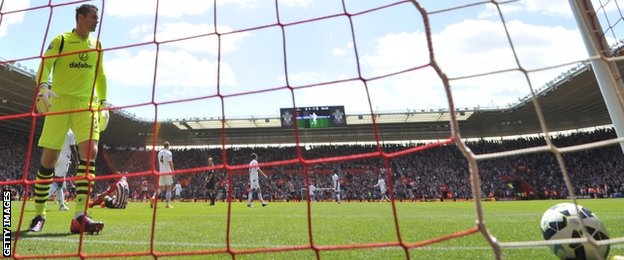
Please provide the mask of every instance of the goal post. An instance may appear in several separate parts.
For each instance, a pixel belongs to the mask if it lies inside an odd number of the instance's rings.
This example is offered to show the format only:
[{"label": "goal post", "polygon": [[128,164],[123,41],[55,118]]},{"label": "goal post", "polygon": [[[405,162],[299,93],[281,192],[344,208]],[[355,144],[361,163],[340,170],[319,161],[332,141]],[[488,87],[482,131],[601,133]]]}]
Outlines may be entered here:
[{"label": "goal post", "polygon": [[[615,61],[612,59],[613,53],[605,38],[605,34],[595,12],[592,2],[587,0],[569,0],[570,5],[589,56],[592,68],[603,97],[618,138],[624,137],[624,85]],[[621,149],[624,151],[624,142],[620,142]]]}]

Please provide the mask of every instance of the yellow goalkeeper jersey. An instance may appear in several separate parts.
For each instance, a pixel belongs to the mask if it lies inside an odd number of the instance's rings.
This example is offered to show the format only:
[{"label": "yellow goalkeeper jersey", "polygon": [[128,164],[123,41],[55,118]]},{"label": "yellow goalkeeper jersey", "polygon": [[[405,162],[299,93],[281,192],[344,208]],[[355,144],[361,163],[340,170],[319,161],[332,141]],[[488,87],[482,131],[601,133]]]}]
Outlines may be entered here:
[{"label": "yellow goalkeeper jersey", "polygon": [[[42,82],[47,82],[52,72],[52,90],[57,94],[78,97],[91,97],[93,92],[99,100],[105,100],[107,91],[106,78],[103,66],[103,53],[97,51],[102,48],[96,38],[89,36],[85,39],[81,37],[73,30],[56,36],[50,43],[45,53],[37,74],[38,85]],[[63,56],[58,56],[67,53],[73,53]],[[92,91],[95,85],[95,92]]]}]

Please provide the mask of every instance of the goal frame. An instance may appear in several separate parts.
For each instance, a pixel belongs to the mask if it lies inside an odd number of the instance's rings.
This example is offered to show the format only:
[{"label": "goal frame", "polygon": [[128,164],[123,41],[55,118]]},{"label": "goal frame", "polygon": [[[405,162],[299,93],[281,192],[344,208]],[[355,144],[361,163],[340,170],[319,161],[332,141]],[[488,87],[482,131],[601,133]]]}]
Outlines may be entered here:
[{"label": "goal frame", "polygon": [[[616,64],[610,47],[607,42],[602,28],[600,22],[597,18],[592,2],[589,0],[568,0],[585,46],[590,59],[591,66],[597,81],[618,138],[624,137],[624,85]],[[621,148],[624,153],[624,141],[620,141]]]}]

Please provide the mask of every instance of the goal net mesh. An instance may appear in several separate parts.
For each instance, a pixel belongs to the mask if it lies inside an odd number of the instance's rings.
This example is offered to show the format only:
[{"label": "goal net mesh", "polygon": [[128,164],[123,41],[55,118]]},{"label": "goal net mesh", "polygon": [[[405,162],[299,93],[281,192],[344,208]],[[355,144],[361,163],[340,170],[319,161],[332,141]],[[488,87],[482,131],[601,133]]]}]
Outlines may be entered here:
[{"label": "goal net mesh", "polygon": [[[34,239],[14,230],[13,253],[15,258],[114,257],[253,257],[257,256],[281,257],[284,252],[312,251],[311,258],[321,258],[329,252],[338,252],[337,257],[366,257],[368,250],[387,250],[407,259],[431,256],[425,249],[449,242],[445,250],[471,250],[460,241],[467,236],[480,235],[489,251],[484,257],[504,258],[508,249],[542,247],[553,241],[505,239],[504,231],[489,229],[483,202],[489,198],[490,187],[519,183],[491,167],[503,165],[521,176],[541,167],[535,158],[547,158],[545,170],[566,195],[580,195],[568,169],[576,163],[566,159],[566,155],[618,146],[623,139],[615,137],[569,145],[553,142],[548,120],[550,111],[541,111],[540,99],[582,71],[591,71],[591,60],[623,64],[624,2],[603,0],[592,1],[602,31],[597,34],[609,44],[610,52],[595,56],[565,51],[585,49],[577,32],[561,33],[559,39],[544,40],[565,27],[547,31],[537,25],[528,25],[514,14],[519,7],[533,10],[531,20],[571,14],[567,1],[477,1],[455,5],[415,1],[275,1],[215,1],[208,4],[191,1],[95,1],[100,13],[99,27],[92,34],[103,42],[112,116],[140,121],[146,128],[115,132],[146,140],[148,150],[135,150],[128,147],[101,147],[96,182],[107,182],[118,169],[134,180],[150,180],[150,190],[155,189],[158,172],[154,157],[171,127],[185,135],[189,147],[209,139],[211,148],[203,148],[215,158],[216,167],[207,167],[205,156],[186,149],[174,149],[175,160],[188,161],[191,167],[176,169],[176,177],[188,184],[202,179],[201,174],[214,168],[223,174],[220,184],[232,196],[246,196],[246,189],[234,186],[246,179],[250,153],[257,152],[274,183],[299,180],[296,194],[302,199],[301,227],[285,227],[276,222],[270,228],[289,228],[307,234],[290,245],[272,244],[270,235],[260,235],[261,243],[236,225],[265,220],[261,216],[245,217],[230,206],[220,220],[204,220],[202,215],[187,216],[198,221],[225,221],[226,230],[201,230],[221,234],[198,244],[172,240],[156,229],[156,223],[171,218],[160,208],[142,217],[147,224],[136,229],[150,229],[149,236],[112,244],[109,251],[92,251],[90,245],[108,243],[93,237],[38,236]],[[340,242],[324,240],[314,220],[313,201],[308,186],[316,183],[320,193],[331,193],[329,177],[335,170],[349,176],[370,188],[380,176],[388,182],[389,218],[365,223],[393,231],[390,239],[376,235],[376,227],[369,233],[354,233],[355,240]],[[259,145],[253,148],[235,146],[239,139],[252,138],[236,128],[261,128],[281,119],[264,117],[282,108],[341,105],[345,104],[347,125],[371,126],[351,135],[344,130],[344,140],[358,142],[345,152],[328,149],[317,155],[313,148],[324,141],[306,142],[307,126],[300,125],[284,128],[279,137],[267,135],[254,137],[288,143],[277,150],[288,157],[269,155],[276,150]],[[0,60],[1,66],[34,75],[33,70],[15,64],[30,64],[35,69],[52,36],[55,21],[73,26],[73,16],[59,17],[54,14],[71,11],[82,2],[0,1],[0,36],[37,44],[31,55]],[[537,142],[525,146],[487,149],[463,138],[461,122],[480,111],[513,109],[532,105],[540,131],[531,133]],[[454,231],[441,233],[432,228],[414,225],[400,217],[399,201],[459,199],[472,200],[475,209],[468,225],[454,225]],[[15,140],[24,150],[18,176],[0,179],[0,185],[19,186],[28,193],[34,186],[40,151],[36,146],[43,115],[36,112],[33,92],[31,110],[0,116],[0,125],[28,119],[30,140]],[[389,138],[382,124],[400,124],[427,132],[420,137],[408,137],[401,143]],[[43,239],[55,245],[67,244],[73,251],[50,249],[45,255],[35,248]],[[23,231],[27,227],[32,205],[22,202],[18,227]],[[378,200],[378,191],[371,189],[349,200],[359,201]],[[23,19],[40,19],[37,28],[12,29]],[[526,134],[521,120],[500,122],[501,126],[517,125],[519,134]],[[535,51],[535,40],[551,46],[553,53]],[[189,239],[195,239],[193,221],[176,227],[187,230]],[[417,193],[412,184],[435,188],[435,193]],[[132,15],[150,17],[150,24],[134,23]],[[614,237],[598,243],[622,244],[624,237]],[[423,233],[406,238],[408,229],[421,229]],[[110,97],[140,94],[120,102]],[[339,254],[351,250],[363,250],[362,255]],[[457,185],[446,186],[448,179],[463,180]],[[186,16],[198,18],[190,22],[176,20]],[[103,188],[97,184],[90,189],[93,194]],[[109,129],[125,128],[110,122]],[[366,217],[344,214],[344,219]],[[119,218],[133,218],[120,211]],[[401,112],[383,113],[390,102],[389,110]],[[441,158],[451,153],[457,158]],[[143,86],[135,93],[132,86]],[[314,4],[326,7],[322,12]],[[571,242],[588,241],[584,237]],[[620,75],[610,75],[619,82]],[[439,218],[453,217],[453,212]],[[261,131],[249,131],[257,136]]]}]

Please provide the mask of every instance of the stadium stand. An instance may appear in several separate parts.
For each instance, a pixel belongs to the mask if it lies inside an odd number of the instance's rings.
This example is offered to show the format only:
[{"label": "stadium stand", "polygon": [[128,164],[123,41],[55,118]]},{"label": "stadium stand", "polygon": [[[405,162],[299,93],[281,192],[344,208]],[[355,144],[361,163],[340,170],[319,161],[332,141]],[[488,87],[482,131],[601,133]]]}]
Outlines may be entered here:
[{"label": "stadium stand", "polygon": [[[392,187],[394,198],[401,201],[468,200],[472,198],[466,160],[454,145],[438,147],[396,158],[391,161],[389,170],[392,177]],[[568,194],[552,152],[516,156],[511,158],[482,161],[479,165],[482,181],[482,196],[500,200],[565,198]],[[370,201],[378,197],[378,190],[372,188],[379,174],[386,175],[386,167],[380,158],[349,160],[338,163],[310,164],[306,167],[300,163],[286,163],[262,168],[269,175],[268,184],[263,190],[264,196],[272,201],[284,201],[292,199],[306,199],[303,190],[298,198],[288,198],[284,183],[289,180],[300,190],[306,187],[305,170],[309,172],[310,182],[319,187],[331,187],[330,175],[336,170],[341,174],[344,201]],[[621,197],[624,192],[624,158],[619,146],[613,145],[587,152],[570,153],[565,155],[568,169],[578,196],[598,198],[607,197]],[[154,176],[146,176],[152,168],[152,151],[125,147],[105,147],[98,156],[98,176],[109,175],[117,171],[146,174],[129,178],[132,193],[137,201],[140,184],[146,177],[150,182],[150,187],[154,187]],[[206,148],[173,149],[177,170],[184,172],[175,176],[176,180],[181,183],[184,189],[182,196],[184,200],[206,200],[204,179],[205,175],[201,170],[210,155],[220,165],[222,149]],[[24,134],[6,130],[0,132],[0,146],[4,148],[0,156],[0,177],[5,180],[17,180],[23,178],[27,148],[20,141],[28,137]],[[252,151],[261,155],[262,161],[278,162],[293,159],[296,152],[295,147],[249,147],[227,149],[228,165],[245,165]],[[476,154],[489,153],[544,145],[543,138],[532,137],[507,140],[483,140],[466,142]],[[307,159],[323,158],[376,151],[376,147],[371,145],[317,145],[304,150],[303,157]],[[559,135],[553,138],[554,145],[562,147],[614,138],[614,129],[597,129],[589,132],[577,132],[567,135]],[[248,190],[246,169],[232,170],[232,196],[234,200],[244,200]],[[223,200],[227,191],[228,177],[223,169],[219,173],[219,199]],[[28,178],[33,180],[40,149],[33,149],[28,168]],[[382,147],[387,152],[405,149],[407,145],[393,144]],[[106,189],[106,180],[101,180],[94,187],[95,194]],[[322,199],[332,199],[331,190],[322,190],[316,197]],[[16,184],[13,188],[23,197],[24,188]]]}]

